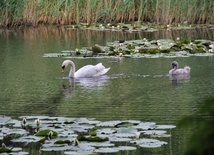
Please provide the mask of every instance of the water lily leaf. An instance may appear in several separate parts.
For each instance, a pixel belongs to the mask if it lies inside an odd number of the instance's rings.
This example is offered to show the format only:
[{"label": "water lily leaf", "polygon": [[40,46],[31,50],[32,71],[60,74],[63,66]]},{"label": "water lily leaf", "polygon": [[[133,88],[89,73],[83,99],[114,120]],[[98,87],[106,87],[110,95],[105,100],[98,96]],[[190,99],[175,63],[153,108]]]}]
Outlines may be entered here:
[{"label": "water lily leaf", "polygon": [[174,125],[156,125],[156,129],[171,129],[177,127]]},{"label": "water lily leaf", "polygon": [[95,150],[95,152],[100,153],[114,153],[119,152],[119,149],[115,147],[111,147],[111,148],[106,147],[104,148],[100,148]]},{"label": "water lily leaf", "polygon": [[59,134],[57,132],[47,129],[46,130],[42,130],[36,133],[35,136],[46,136],[52,131],[53,132],[53,136],[57,136]]},{"label": "water lily leaf", "polygon": [[128,137],[132,138],[130,137],[136,137],[136,134],[134,133],[117,133],[113,135],[120,138],[130,138]]},{"label": "water lily leaf", "polygon": [[18,151],[20,152],[11,152],[10,155],[28,155],[30,153],[26,152]]},{"label": "water lily leaf", "polygon": [[157,124],[154,122],[142,122],[140,123],[136,126],[134,126],[135,128],[143,130],[149,130],[154,129],[157,127],[155,125]]},{"label": "water lily leaf", "polygon": [[121,137],[110,136],[109,139],[109,141],[114,142],[128,142],[132,140],[131,138],[127,138]]},{"label": "water lily leaf", "polygon": [[[103,143],[97,142],[89,142],[91,143],[87,142],[87,145],[95,147],[112,147],[116,145],[112,143],[111,143],[108,141],[104,142],[101,142]],[[82,143],[81,142],[81,144],[82,144]]]},{"label": "water lily leaf", "polygon": [[102,142],[110,140],[107,138],[109,137],[101,138],[103,137],[93,136],[88,136],[80,135],[76,138],[80,141],[84,141],[97,142]]},{"label": "water lily leaf", "polygon": [[66,144],[70,145],[71,143],[71,141],[69,140],[58,140],[53,143],[55,144]]},{"label": "water lily leaf", "polygon": [[153,148],[159,147],[163,145],[167,144],[167,142],[161,141],[154,139],[148,139],[144,138],[142,139],[136,140],[129,142],[132,143],[139,145],[140,147]]},{"label": "water lily leaf", "polygon": [[129,151],[134,150],[138,149],[137,148],[132,146],[119,146],[118,149],[122,151],[125,150]]},{"label": "water lily leaf", "polygon": [[129,126],[131,127],[125,127],[119,128],[117,129],[117,133],[131,133],[135,134],[138,130],[136,128]]},{"label": "water lily leaf", "polygon": [[121,127],[133,126],[134,124],[130,122],[122,122],[117,124],[113,127],[118,127],[116,128]]},{"label": "water lily leaf", "polygon": [[106,135],[112,134],[117,132],[117,130],[112,128],[102,128],[95,131],[99,134],[108,134]]},{"label": "water lily leaf", "polygon": [[[77,151],[79,152],[71,151],[65,151],[64,154],[67,155],[92,155],[93,153],[93,151]],[[95,155],[95,154],[94,153],[94,155]]]},{"label": "water lily leaf", "polygon": [[47,120],[52,118],[48,116],[20,116],[19,118],[21,119],[26,118],[28,120],[34,120],[38,119],[42,120],[43,119],[47,119]]},{"label": "water lily leaf", "polygon": [[102,122],[97,124],[96,126],[100,126],[113,127],[118,124],[122,122],[120,121],[105,121],[107,122]]},{"label": "water lily leaf", "polygon": [[65,151],[70,149],[70,146],[66,145],[62,146],[54,146],[42,148],[41,147],[41,151]]},{"label": "water lily leaf", "polygon": [[148,130],[146,131],[142,131],[142,133],[144,133],[146,135],[161,135],[166,133],[166,131],[162,130]]},{"label": "water lily leaf", "polygon": [[21,138],[11,140],[12,142],[16,142],[21,143],[19,142],[24,143],[38,142],[42,139],[44,138],[42,137],[40,137],[32,136],[31,135],[29,136],[19,137]]},{"label": "water lily leaf", "polygon": [[12,119],[9,117],[0,115],[0,125],[5,125],[6,123],[7,122]]},{"label": "water lily leaf", "polygon": [[28,134],[28,132],[26,130],[22,129],[9,129],[11,130],[7,130],[3,132],[7,135],[13,135],[11,134],[16,135],[18,136],[19,135],[20,136]]}]

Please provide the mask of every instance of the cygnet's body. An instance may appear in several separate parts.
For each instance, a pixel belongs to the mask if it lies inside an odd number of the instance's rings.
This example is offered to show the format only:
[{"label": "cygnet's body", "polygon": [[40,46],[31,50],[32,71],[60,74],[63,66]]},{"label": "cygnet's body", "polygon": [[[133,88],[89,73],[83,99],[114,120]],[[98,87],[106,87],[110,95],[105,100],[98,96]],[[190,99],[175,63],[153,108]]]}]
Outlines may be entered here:
[{"label": "cygnet's body", "polygon": [[185,66],[184,68],[179,69],[178,66],[179,68],[178,62],[174,61],[172,63],[172,68],[169,72],[170,75],[186,75],[190,74],[190,72],[191,68],[189,66]]}]

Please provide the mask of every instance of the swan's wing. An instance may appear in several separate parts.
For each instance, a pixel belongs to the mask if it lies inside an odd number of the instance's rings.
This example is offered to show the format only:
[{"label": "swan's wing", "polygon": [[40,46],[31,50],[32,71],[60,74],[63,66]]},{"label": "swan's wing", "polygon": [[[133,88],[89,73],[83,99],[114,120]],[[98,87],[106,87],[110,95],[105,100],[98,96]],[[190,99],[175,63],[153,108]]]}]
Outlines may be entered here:
[{"label": "swan's wing", "polygon": [[182,69],[177,69],[171,72],[172,74],[176,75],[189,74],[190,72],[189,67],[188,69],[186,68]]},{"label": "swan's wing", "polygon": [[87,65],[81,68],[75,72],[75,76],[76,78],[83,77],[92,77],[95,73],[96,75],[96,70],[95,70],[93,65]]},{"label": "swan's wing", "polygon": [[109,68],[105,68],[101,70],[98,71],[100,72],[98,72],[93,76],[100,76],[105,74],[110,70],[110,66]]},{"label": "swan's wing", "polygon": [[94,66],[95,65],[87,65],[79,69],[79,70],[75,72],[75,77],[79,78],[82,77],[91,77],[103,75],[108,72],[108,70],[111,68],[106,68],[101,64],[103,63],[100,63]]},{"label": "swan's wing", "polygon": [[93,76],[100,76],[105,74],[110,70],[110,66],[109,68],[105,68],[102,64],[103,63],[99,63],[95,66],[96,72],[97,73]]}]

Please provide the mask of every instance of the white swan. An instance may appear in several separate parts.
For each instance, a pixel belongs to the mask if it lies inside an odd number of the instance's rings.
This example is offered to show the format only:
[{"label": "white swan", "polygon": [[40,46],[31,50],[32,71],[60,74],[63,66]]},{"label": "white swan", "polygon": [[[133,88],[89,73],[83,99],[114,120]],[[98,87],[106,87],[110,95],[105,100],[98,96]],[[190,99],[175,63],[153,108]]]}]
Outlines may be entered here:
[{"label": "white swan", "polygon": [[188,66],[186,66],[182,69],[178,69],[179,65],[178,66],[178,62],[174,61],[172,62],[172,66],[173,70],[172,68],[169,72],[170,75],[188,75],[190,72],[191,68]]},{"label": "white swan", "polygon": [[84,66],[78,70],[76,72],[75,64],[70,60],[65,60],[62,64],[62,72],[64,72],[64,69],[69,65],[71,66],[69,74],[70,79],[71,78],[80,78],[95,77],[100,76],[105,74],[109,71],[110,67],[109,68],[105,68],[102,64],[103,63],[99,63],[96,65],[88,65]]}]

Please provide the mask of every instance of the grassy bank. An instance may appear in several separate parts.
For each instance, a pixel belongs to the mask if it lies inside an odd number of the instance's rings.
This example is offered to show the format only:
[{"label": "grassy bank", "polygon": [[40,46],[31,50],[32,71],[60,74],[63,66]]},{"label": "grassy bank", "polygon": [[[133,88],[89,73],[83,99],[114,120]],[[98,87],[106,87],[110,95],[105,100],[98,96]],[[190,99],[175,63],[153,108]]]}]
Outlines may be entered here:
[{"label": "grassy bank", "polygon": [[40,24],[57,24],[61,25],[74,24],[79,24],[80,22],[91,23],[95,23],[130,22],[135,21],[148,22],[162,24],[182,23],[195,24],[214,24],[214,18],[213,16],[214,12],[214,1],[212,0],[142,0],[0,0],[0,25],[2,26],[13,27],[23,25],[30,25],[37,26]]}]

